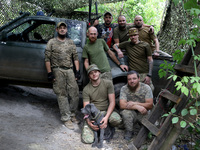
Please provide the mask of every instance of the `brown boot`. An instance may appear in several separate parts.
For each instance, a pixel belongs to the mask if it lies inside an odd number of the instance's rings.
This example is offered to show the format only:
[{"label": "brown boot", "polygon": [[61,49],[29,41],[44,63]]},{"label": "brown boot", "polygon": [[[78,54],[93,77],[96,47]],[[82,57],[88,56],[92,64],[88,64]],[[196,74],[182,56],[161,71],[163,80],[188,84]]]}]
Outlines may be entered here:
[{"label": "brown boot", "polygon": [[72,118],[71,116],[71,121],[74,123],[79,124],[81,122],[77,120],[75,116],[73,116]]},{"label": "brown boot", "polygon": [[69,129],[74,130],[74,128],[73,124],[71,120],[67,120],[69,121],[64,122],[64,125]]}]

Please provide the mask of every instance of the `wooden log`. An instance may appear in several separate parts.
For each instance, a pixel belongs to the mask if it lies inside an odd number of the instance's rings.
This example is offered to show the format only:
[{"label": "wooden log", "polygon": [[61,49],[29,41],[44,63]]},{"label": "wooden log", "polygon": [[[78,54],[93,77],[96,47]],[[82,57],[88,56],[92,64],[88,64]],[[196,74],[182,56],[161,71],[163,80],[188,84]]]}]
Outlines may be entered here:
[{"label": "wooden log", "polygon": [[[169,115],[162,126],[160,130],[161,130],[161,133],[156,137],[154,139],[148,149],[149,150],[160,150],[160,149],[168,135],[173,127],[171,120],[172,120],[173,116],[171,115]],[[174,114],[179,114],[184,107],[185,109],[185,107],[187,103],[190,98],[191,97],[187,97],[183,94],[180,95],[182,96],[180,96],[182,100],[175,106],[176,110],[176,113]],[[171,147],[171,145],[168,145],[168,147]]]},{"label": "wooden log", "polygon": [[192,66],[184,65],[179,64],[175,65],[174,69],[177,71],[190,74],[190,75],[194,75],[195,74],[194,71],[194,67]]},{"label": "wooden log", "polygon": [[180,102],[181,98],[179,96],[172,94],[169,90],[165,89],[164,89],[161,94],[161,96],[167,99],[172,101],[173,102],[174,102],[178,104]]},{"label": "wooden log", "polygon": [[158,136],[160,134],[160,130],[153,124],[145,118],[143,119],[142,119],[141,123],[153,134],[156,136]]}]

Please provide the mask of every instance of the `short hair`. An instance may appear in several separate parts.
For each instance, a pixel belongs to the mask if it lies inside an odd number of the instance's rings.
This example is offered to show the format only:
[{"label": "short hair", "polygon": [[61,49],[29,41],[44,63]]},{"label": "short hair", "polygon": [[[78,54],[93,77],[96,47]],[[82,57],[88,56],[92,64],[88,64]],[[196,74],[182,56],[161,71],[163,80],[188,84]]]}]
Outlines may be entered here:
[{"label": "short hair", "polygon": [[128,72],[127,75],[127,76],[132,74],[136,74],[138,78],[140,77],[138,72],[134,71],[136,70],[132,70]]}]

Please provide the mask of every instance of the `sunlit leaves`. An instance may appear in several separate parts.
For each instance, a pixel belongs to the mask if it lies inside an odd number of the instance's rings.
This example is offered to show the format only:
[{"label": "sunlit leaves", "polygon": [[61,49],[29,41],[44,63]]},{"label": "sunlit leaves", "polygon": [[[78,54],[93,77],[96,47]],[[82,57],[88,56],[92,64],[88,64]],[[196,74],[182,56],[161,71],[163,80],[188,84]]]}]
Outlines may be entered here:
[{"label": "sunlit leaves", "polygon": [[184,128],[186,127],[187,123],[185,121],[181,121],[180,124],[181,127]]},{"label": "sunlit leaves", "polygon": [[186,116],[188,114],[188,110],[187,109],[183,109],[181,112],[182,117],[183,116]]},{"label": "sunlit leaves", "polygon": [[175,124],[179,121],[179,117],[173,117],[172,119],[172,123]]}]

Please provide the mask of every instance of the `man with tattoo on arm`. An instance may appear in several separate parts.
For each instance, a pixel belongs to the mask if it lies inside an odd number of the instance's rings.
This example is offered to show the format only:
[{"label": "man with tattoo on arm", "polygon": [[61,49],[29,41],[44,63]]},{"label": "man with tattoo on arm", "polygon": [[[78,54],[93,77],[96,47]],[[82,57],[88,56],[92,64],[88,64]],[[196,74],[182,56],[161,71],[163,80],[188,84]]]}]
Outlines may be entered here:
[{"label": "man with tattoo on arm", "polygon": [[154,88],[154,87],[151,80],[153,67],[153,63],[152,52],[149,44],[145,42],[139,40],[138,28],[132,28],[128,30],[128,35],[131,41],[127,41],[120,43],[118,43],[114,44],[113,48],[118,52],[122,51],[121,50],[121,49],[125,49],[127,53],[129,66],[129,70],[133,70],[137,71],[140,75],[140,82],[144,82],[146,84],[150,85],[150,86],[153,92]]}]

